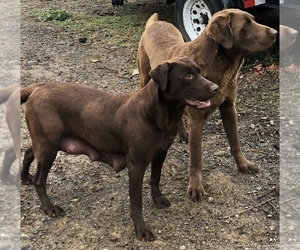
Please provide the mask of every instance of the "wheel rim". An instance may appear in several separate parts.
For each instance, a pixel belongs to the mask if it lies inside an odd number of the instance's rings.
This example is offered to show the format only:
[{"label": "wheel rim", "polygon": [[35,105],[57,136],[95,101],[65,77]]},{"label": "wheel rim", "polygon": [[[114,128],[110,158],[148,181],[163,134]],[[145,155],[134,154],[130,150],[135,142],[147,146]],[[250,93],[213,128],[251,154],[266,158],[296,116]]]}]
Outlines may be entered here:
[{"label": "wheel rim", "polygon": [[183,8],[183,23],[186,31],[191,40],[195,39],[204,29],[212,15],[210,10],[203,0],[187,0],[184,5]]}]

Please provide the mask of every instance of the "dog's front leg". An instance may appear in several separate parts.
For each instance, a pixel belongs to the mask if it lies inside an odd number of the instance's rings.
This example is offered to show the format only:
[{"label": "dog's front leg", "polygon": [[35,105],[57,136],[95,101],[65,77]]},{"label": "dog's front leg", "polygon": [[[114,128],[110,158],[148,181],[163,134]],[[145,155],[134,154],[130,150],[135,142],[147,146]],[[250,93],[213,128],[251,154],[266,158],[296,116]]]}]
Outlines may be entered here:
[{"label": "dog's front leg", "polygon": [[154,158],[151,164],[151,178],[150,182],[151,188],[151,195],[154,202],[157,208],[160,208],[169,207],[171,204],[167,198],[161,193],[159,186],[161,174],[162,167],[167,154],[167,151],[165,151],[161,153],[155,158]]},{"label": "dog's front leg", "polygon": [[155,239],[154,235],[152,231],[146,226],[143,216],[142,211],[142,189],[143,179],[146,168],[148,164],[136,164],[128,163],[129,179],[130,204],[131,217],[134,223],[136,238],[139,240],[143,240],[150,241]]},{"label": "dog's front leg", "polygon": [[201,116],[190,116],[188,119],[189,142],[190,158],[189,179],[189,183],[187,193],[188,197],[193,201],[200,201],[205,197],[205,192],[202,181],[202,141],[203,129],[206,119]]},{"label": "dog's front leg", "polygon": [[223,104],[219,107],[224,128],[230,145],[231,153],[233,156],[237,165],[239,170],[244,173],[257,173],[259,169],[258,168],[255,164],[250,161],[247,160],[243,154],[241,150],[238,136],[237,127],[237,114],[234,101],[232,100],[225,100]]}]

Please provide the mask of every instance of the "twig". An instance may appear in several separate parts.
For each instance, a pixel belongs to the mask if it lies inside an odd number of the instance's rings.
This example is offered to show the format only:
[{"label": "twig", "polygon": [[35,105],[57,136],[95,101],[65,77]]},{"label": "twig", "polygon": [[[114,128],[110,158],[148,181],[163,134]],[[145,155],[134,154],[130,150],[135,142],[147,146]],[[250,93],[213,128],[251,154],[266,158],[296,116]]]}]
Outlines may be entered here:
[{"label": "twig", "polygon": [[118,73],[118,77],[121,78],[128,80],[131,80],[132,78],[133,77],[126,76],[119,74]]},{"label": "twig", "polygon": [[258,192],[260,191],[255,190],[253,191],[245,193],[248,194],[253,194]]},{"label": "twig", "polygon": [[257,196],[257,199],[259,199],[271,193],[276,189],[274,187],[272,188],[266,192],[262,194],[259,196]]},{"label": "twig", "polygon": [[288,199],[287,200],[280,203],[280,206],[285,203],[286,203],[295,199],[295,197]]},{"label": "twig", "polygon": [[275,198],[271,198],[261,203],[251,207],[247,209],[246,209],[234,214],[222,217],[219,217],[219,219],[227,219],[233,217],[237,215],[240,215],[254,208],[260,207],[261,206],[271,201],[275,200]]},{"label": "twig", "polygon": [[270,213],[270,212],[262,208],[259,209],[265,213],[265,214],[269,215]]},{"label": "twig", "polygon": [[278,212],[274,205],[272,203],[268,204],[270,205],[276,214],[278,214]]},{"label": "twig", "polygon": [[[296,198],[290,198],[292,199],[288,199],[287,201],[284,202],[288,204],[287,205],[293,210],[293,212],[297,214],[298,212],[296,208],[294,207],[292,203],[288,203],[286,202],[291,201],[295,199]],[[279,204],[281,205],[284,203]]]},{"label": "twig", "polygon": [[122,205],[121,205],[117,207],[117,209],[113,210],[109,218],[109,222],[115,214],[116,213],[117,213],[119,209],[120,211],[120,209]]},{"label": "twig", "polygon": [[256,134],[258,138],[258,144],[260,144],[261,139],[258,132],[256,132]]},{"label": "twig", "polygon": [[234,230],[240,230],[244,228],[245,226],[245,224],[234,228]]}]

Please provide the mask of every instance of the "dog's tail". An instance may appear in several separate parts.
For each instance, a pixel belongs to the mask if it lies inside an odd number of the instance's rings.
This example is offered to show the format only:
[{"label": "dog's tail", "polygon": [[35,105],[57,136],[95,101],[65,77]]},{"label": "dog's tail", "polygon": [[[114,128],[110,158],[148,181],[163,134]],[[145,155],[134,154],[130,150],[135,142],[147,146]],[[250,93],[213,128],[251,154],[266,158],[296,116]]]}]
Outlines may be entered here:
[{"label": "dog's tail", "polygon": [[34,90],[46,84],[44,83],[41,83],[37,84],[32,84],[26,87],[21,88],[20,95],[21,100],[21,104],[25,103]]},{"label": "dog's tail", "polygon": [[0,91],[0,104],[5,103],[11,95],[19,86],[19,84],[15,84],[5,87],[1,88]]},{"label": "dog's tail", "polygon": [[158,17],[158,13],[153,13],[155,14],[151,15],[146,24],[146,28],[147,28],[155,22],[159,20]]}]

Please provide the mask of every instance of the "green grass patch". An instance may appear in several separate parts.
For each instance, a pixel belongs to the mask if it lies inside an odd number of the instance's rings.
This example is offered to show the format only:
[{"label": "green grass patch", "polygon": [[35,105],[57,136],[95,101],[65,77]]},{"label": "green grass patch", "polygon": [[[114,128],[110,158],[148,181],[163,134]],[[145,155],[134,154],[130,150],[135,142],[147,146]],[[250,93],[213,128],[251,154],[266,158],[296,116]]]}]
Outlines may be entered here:
[{"label": "green grass patch", "polygon": [[46,21],[58,26],[61,28],[71,32],[75,32],[81,35],[89,34],[93,33],[93,37],[98,38],[105,42],[115,42],[118,44],[135,44],[138,42],[143,31],[147,20],[149,17],[144,14],[139,14],[119,16],[97,16],[89,15],[71,14],[65,11],[55,10],[56,11],[39,12],[31,13],[30,16],[37,19],[39,21],[46,22]]},{"label": "green grass patch", "polygon": [[50,21],[67,21],[71,19],[71,14],[64,10],[48,10],[50,11],[37,13],[34,15],[37,17],[39,21],[45,22]]}]

